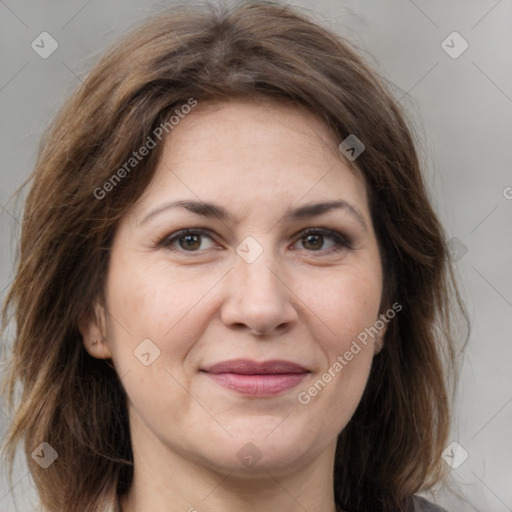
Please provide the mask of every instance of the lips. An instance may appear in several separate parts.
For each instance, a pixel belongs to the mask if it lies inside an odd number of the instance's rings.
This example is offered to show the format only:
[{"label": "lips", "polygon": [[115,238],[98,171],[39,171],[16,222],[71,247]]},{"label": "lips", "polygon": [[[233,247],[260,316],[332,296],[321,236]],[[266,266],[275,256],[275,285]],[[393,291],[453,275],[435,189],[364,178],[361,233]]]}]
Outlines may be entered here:
[{"label": "lips", "polygon": [[232,391],[245,395],[257,397],[270,397],[284,392],[298,385],[310,372],[301,365],[289,361],[277,360],[258,362],[240,359],[236,359],[219,363],[208,367],[202,371],[208,377],[221,386]]},{"label": "lips", "polygon": [[300,365],[289,361],[281,360],[274,360],[259,362],[243,359],[233,359],[235,360],[225,361],[206,368],[202,370],[212,374],[229,373],[244,375],[260,375],[301,373],[310,371]]}]

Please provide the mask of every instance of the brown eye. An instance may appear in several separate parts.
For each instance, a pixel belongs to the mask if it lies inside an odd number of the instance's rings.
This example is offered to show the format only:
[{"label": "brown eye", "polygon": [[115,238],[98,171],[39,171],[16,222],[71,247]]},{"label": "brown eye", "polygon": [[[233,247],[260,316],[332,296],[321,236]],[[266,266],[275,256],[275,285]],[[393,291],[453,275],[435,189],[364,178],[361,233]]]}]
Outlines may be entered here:
[{"label": "brown eye", "polygon": [[[300,242],[305,249],[309,252],[317,252],[328,253],[337,252],[342,250],[351,248],[351,242],[341,234],[331,230],[318,228],[316,229],[310,229],[302,232]],[[325,247],[325,241],[330,239],[329,245]]]},{"label": "brown eye", "polygon": [[207,234],[204,230],[198,229],[193,230],[189,229],[190,230],[182,230],[168,236],[161,242],[161,246],[174,250],[182,250],[186,252],[199,252],[199,249],[206,249],[210,247],[204,247],[204,240],[208,239],[212,240],[211,236]]},{"label": "brown eye", "polygon": [[189,250],[189,249],[194,250],[199,248],[201,244],[201,235],[185,235],[184,237],[180,237],[178,240],[179,245],[184,249]]},{"label": "brown eye", "polygon": [[324,242],[324,238],[323,235],[308,235],[304,237],[303,236],[302,241],[303,245],[305,248],[313,250],[317,250],[321,249]]}]

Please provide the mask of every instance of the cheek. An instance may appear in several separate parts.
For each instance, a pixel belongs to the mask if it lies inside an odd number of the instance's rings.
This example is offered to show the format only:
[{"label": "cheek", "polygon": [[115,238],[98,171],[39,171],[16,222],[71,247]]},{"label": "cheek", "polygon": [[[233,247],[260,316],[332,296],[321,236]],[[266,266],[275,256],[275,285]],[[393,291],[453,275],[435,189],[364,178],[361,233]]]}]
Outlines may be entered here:
[{"label": "cheek", "polygon": [[310,298],[305,302],[308,307],[320,320],[319,325],[321,332],[325,332],[325,339],[331,350],[341,350],[367,328],[376,322],[378,315],[382,290],[380,274],[375,268],[370,271],[360,271],[350,268],[330,275],[320,282],[313,283],[309,281],[303,284],[304,291],[302,296]]},{"label": "cheek", "polygon": [[[129,258],[118,253],[112,261],[107,281],[106,297],[109,308],[107,317],[108,337],[114,363],[130,401],[141,416],[147,419],[159,417],[164,410],[186,411],[190,404],[183,389],[190,387],[187,381],[190,377],[184,364],[191,348],[199,337],[202,326],[197,320],[197,315],[201,308],[201,299],[212,285],[211,278],[194,280],[186,279],[178,272],[170,276],[159,268],[143,263],[143,257]],[[145,365],[143,361],[147,352],[150,364]]]},{"label": "cheek", "polygon": [[[191,276],[190,269],[174,269],[172,273],[163,270],[161,262],[152,265],[145,254],[139,255],[118,251],[112,259],[106,287],[106,296],[108,307],[108,321],[109,340],[114,356],[126,371],[134,366],[134,351],[143,340],[150,339],[158,348],[162,357],[151,366],[159,367],[164,360],[172,365],[179,366],[204,327],[199,320],[198,316],[207,303],[207,295],[219,278],[213,275]],[[136,364],[135,369],[140,370]]]},{"label": "cheek", "polygon": [[353,413],[359,402],[366,385],[374,355],[373,340],[366,330],[374,325],[378,317],[382,289],[379,270],[373,267],[364,271],[351,268],[338,272],[321,282],[321,286],[308,284],[310,292],[309,311],[309,318],[318,318],[314,323],[318,328],[312,333],[324,355],[324,366],[320,368],[316,379],[308,389],[301,389],[305,394],[301,396],[301,402],[317,410],[319,414],[326,410],[332,411],[335,425],[344,425]]}]

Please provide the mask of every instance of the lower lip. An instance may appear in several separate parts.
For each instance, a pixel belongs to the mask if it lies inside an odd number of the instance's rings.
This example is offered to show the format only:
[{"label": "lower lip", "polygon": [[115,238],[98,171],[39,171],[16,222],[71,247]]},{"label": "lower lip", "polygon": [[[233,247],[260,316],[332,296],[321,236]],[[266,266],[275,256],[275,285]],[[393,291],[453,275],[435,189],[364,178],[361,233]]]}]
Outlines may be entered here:
[{"label": "lower lip", "polygon": [[288,390],[298,385],[308,373],[304,372],[300,373],[280,374],[252,375],[248,375],[229,373],[220,373],[216,374],[206,372],[206,375],[219,384],[224,387],[246,395],[257,396],[273,396]]}]

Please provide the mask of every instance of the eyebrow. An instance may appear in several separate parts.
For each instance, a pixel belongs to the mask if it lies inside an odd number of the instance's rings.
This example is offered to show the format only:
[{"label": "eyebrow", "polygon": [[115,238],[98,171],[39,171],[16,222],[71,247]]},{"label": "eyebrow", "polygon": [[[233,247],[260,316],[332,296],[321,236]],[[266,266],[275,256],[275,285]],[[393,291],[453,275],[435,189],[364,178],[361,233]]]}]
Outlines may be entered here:
[{"label": "eyebrow", "polygon": [[[342,210],[347,212],[358,221],[365,230],[368,229],[363,215],[356,207],[344,200],[331,200],[327,201],[304,205],[296,208],[289,208],[283,216],[283,220],[288,221],[294,221],[316,216],[318,216],[332,210]],[[240,221],[230,213],[222,206],[207,202],[191,200],[180,200],[167,203],[152,210],[142,219],[141,224],[170,209],[181,207],[186,209],[196,214],[209,218],[215,218],[224,221],[228,221],[236,224]]]}]

